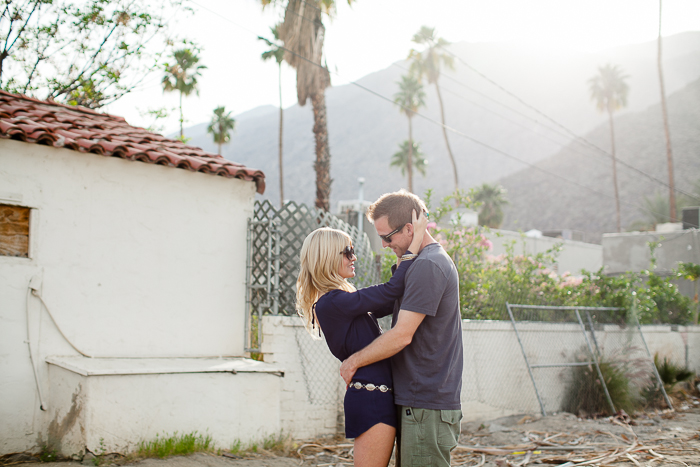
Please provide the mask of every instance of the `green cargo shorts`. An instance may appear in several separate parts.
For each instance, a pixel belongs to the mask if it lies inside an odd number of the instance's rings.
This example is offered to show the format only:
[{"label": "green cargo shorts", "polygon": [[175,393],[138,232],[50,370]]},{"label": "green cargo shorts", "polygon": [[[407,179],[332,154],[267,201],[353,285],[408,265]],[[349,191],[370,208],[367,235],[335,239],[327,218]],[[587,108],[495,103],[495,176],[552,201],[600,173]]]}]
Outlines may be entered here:
[{"label": "green cargo shorts", "polygon": [[397,406],[399,413],[399,427],[397,431],[397,467],[450,467],[450,453],[457,445],[460,432],[461,410],[437,410]]}]

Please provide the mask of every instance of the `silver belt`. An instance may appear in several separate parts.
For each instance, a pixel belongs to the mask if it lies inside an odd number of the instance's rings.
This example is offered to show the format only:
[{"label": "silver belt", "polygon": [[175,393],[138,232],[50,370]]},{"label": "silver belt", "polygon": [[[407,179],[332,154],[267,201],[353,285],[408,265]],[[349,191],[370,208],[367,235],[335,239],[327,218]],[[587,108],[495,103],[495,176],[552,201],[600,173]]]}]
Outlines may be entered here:
[{"label": "silver belt", "polygon": [[356,389],[365,389],[371,392],[371,391],[378,390],[383,393],[391,391],[393,389],[383,384],[381,385],[377,385],[370,383],[365,384],[358,382],[351,382],[349,386]]}]

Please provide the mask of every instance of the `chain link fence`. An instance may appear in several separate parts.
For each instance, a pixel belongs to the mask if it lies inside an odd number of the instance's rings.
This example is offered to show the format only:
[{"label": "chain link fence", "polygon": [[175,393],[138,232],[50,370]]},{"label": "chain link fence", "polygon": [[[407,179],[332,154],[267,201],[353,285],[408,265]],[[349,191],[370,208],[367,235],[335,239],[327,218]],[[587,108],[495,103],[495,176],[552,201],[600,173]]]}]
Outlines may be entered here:
[{"label": "chain link fence", "polygon": [[564,411],[580,415],[594,415],[619,410],[632,411],[636,408],[665,408],[671,404],[659,379],[654,359],[682,367],[690,368],[688,332],[682,325],[639,325],[635,308],[562,307],[544,291],[514,282],[504,282],[489,290],[479,290],[465,300],[467,316],[487,315],[494,319],[464,319],[465,370],[462,397],[465,406],[485,417],[494,417],[514,413],[553,413]]},{"label": "chain link fence", "polygon": [[633,314],[623,309],[602,307],[578,307],[523,305],[507,304],[508,312],[523,356],[542,414],[564,411],[580,415],[612,414],[622,409],[632,413],[648,396],[656,393],[671,405],[658,374],[640,326]]},{"label": "chain link fence", "polygon": [[[682,329],[666,326],[644,327],[644,333],[650,336],[647,342],[633,310],[592,307],[569,308],[556,306],[546,293],[506,281],[495,290],[478,290],[468,302],[466,311],[474,315],[487,314],[495,320],[464,320],[465,369],[462,398],[466,411],[481,411],[496,416],[511,413],[550,413],[566,411],[582,415],[590,415],[622,409],[630,410],[630,401],[652,400],[661,407],[669,404],[658,379],[653,361],[654,354],[680,365],[688,365],[688,341]],[[368,238],[354,227],[327,213],[291,201],[280,210],[267,201],[256,202],[254,216],[249,222],[247,270],[247,351],[255,352],[259,350],[261,328],[257,324],[264,314],[293,316],[295,312],[297,274],[299,269],[299,252],[304,239],[314,229],[327,226],[343,230],[351,236],[358,256],[355,284],[358,288],[378,283],[378,273]],[[330,354],[324,341],[312,339],[302,326],[294,328],[294,341],[305,383],[308,403],[315,406],[340,405],[343,391],[339,384],[338,370],[339,362]]]},{"label": "chain link fence", "polygon": [[[352,282],[359,288],[377,283],[379,275],[368,238],[355,227],[326,212],[293,202],[288,202],[279,209],[266,200],[255,202],[253,219],[248,220],[246,292],[247,313],[246,318],[246,352],[259,352],[262,337],[261,318],[264,314],[292,316],[296,314],[296,282],[300,266],[299,255],[304,240],[313,230],[323,227],[329,227],[344,231],[351,237],[357,258],[355,265],[356,275]],[[315,340],[302,328],[295,328],[295,337],[301,361],[302,370],[307,387],[309,402],[315,404],[336,403],[339,392],[337,388],[339,362],[331,355],[324,341]]]}]

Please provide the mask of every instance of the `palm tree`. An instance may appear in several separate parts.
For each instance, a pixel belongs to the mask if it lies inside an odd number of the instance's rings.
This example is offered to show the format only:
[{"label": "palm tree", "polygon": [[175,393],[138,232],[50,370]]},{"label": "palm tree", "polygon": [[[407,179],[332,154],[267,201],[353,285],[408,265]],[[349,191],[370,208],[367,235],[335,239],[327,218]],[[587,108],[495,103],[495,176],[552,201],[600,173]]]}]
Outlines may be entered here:
[{"label": "palm tree", "polygon": [[666,100],[662,66],[662,38],[661,34],[662,18],[662,0],[659,0],[659,21],[658,44],[657,62],[659,79],[661,96],[661,105],[666,145],[666,152],[669,181],[669,211],[671,214],[671,218],[670,222],[677,222],[676,211],[677,213],[676,204],[675,187],[672,150]]},{"label": "palm tree", "polygon": [[[279,180],[280,202],[280,207],[284,206],[283,161],[283,113],[282,96],[281,75],[282,63],[284,59],[284,48],[279,44],[259,36],[258,39],[266,42],[268,46],[273,47],[269,50],[262,53],[261,58],[266,61],[274,58],[278,65],[279,77],[278,81],[279,85],[280,114],[279,125],[279,141],[278,145],[279,149],[278,161],[279,169]],[[270,28],[275,41],[279,41],[279,25]]]},{"label": "palm tree", "polygon": [[[279,26],[278,32],[285,48],[284,60],[297,70],[297,94],[299,106],[304,106],[309,98],[311,100],[314,117],[313,131],[315,138],[315,147],[316,159],[314,165],[316,176],[316,208],[330,211],[330,151],[328,142],[327,117],[325,98],[325,89],[330,86],[330,75],[327,67],[323,62],[323,49],[325,34],[325,27],[322,21],[322,13],[332,17],[335,12],[336,1],[332,0],[288,0],[283,21]],[[261,0],[263,8],[275,0]],[[347,0],[350,5],[353,0]]]},{"label": "palm tree", "polygon": [[503,218],[503,214],[502,207],[508,203],[506,196],[507,191],[500,185],[485,183],[475,189],[474,201],[482,203],[478,217],[478,221],[479,225],[487,226],[491,228],[497,228],[501,225]]},{"label": "palm tree", "polygon": [[235,129],[236,124],[236,120],[231,116],[231,112],[226,113],[225,106],[219,106],[214,110],[214,114],[208,127],[207,128],[207,132],[213,134],[214,142],[218,144],[218,154],[221,155],[221,150],[222,144],[227,144],[230,140],[230,132]]},{"label": "palm tree", "polygon": [[615,66],[609,64],[598,68],[599,74],[588,80],[591,100],[595,101],[598,109],[602,112],[607,112],[609,119],[611,142],[612,168],[613,166],[613,180],[616,208],[616,222],[617,232],[621,232],[619,195],[617,179],[613,113],[627,105],[627,97],[629,88],[626,82],[627,76],[622,74],[622,70]]},{"label": "palm tree", "polygon": [[[648,230],[652,230],[659,224],[669,222],[672,217],[668,207],[670,207],[664,195],[660,191],[656,191],[648,196],[643,196],[643,204],[644,222],[637,222],[634,227],[644,227]],[[691,199],[681,194],[677,199],[675,216],[678,218],[682,212],[683,208],[692,204]]]},{"label": "palm tree", "polygon": [[437,37],[435,33],[435,28],[430,28],[426,26],[422,26],[420,30],[414,36],[412,40],[414,43],[425,46],[424,51],[410,50],[408,58],[412,61],[411,68],[411,72],[420,78],[426,77],[429,84],[435,84],[440,107],[442,127],[443,134],[453,170],[454,177],[455,191],[459,186],[458,173],[456,163],[449,142],[446,129],[444,107],[438,82],[442,65],[449,69],[454,69],[454,61],[452,56],[439,50],[451,43],[442,38]]},{"label": "palm tree", "polygon": [[409,191],[412,191],[412,179],[411,170],[415,168],[419,172],[424,176],[426,175],[427,161],[424,157],[419,144],[410,140],[404,140],[399,146],[399,151],[393,154],[390,164],[391,167],[396,167],[400,169],[402,175],[409,174]]},{"label": "palm tree", "polygon": [[162,85],[165,92],[179,91],[179,99],[180,121],[180,139],[184,140],[184,134],[183,127],[184,119],[182,107],[182,96],[187,96],[194,92],[199,95],[198,79],[201,75],[201,70],[206,69],[205,65],[197,65],[200,59],[197,55],[197,51],[187,47],[173,51],[174,63],[165,63],[165,74],[162,79]]},{"label": "palm tree", "polygon": [[[405,169],[408,173],[408,188],[409,192],[413,192],[413,172],[412,167],[414,158],[412,152],[417,145],[414,145],[412,135],[412,118],[421,106],[425,106],[425,93],[422,85],[417,78],[410,75],[403,75],[399,83],[399,91],[394,96],[394,102],[400,106],[400,111],[406,115],[408,120],[409,138],[405,143],[408,154],[405,158],[406,167]],[[394,165],[393,159],[391,165]],[[402,174],[404,169],[402,167]]]}]

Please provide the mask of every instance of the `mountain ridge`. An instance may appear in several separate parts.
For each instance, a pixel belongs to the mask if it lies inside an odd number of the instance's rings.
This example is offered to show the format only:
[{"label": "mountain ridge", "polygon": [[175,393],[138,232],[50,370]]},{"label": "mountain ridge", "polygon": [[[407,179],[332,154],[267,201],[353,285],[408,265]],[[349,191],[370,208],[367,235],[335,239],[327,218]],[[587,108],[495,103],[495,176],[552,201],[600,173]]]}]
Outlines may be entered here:
[{"label": "mountain ridge", "polygon": [[[618,63],[630,77],[630,108],[619,115],[642,110],[659,101],[658,78],[656,71],[656,43],[652,41],[595,53],[523,50],[520,46],[491,43],[454,43],[450,50],[476,69],[577,134],[587,133],[606,121],[589,100],[587,80],[597,73],[597,67],[609,62]],[[441,78],[447,125],[462,134],[448,133],[458,165],[461,189],[504,178],[556,153],[569,144],[572,137],[559,127],[481,78],[462,62],[456,61],[456,69]],[[408,67],[407,61],[401,61],[358,79],[357,83],[387,98],[380,99],[352,84],[328,88],[326,92],[331,158],[331,191],[332,211],[338,200],[357,198],[357,177],[365,177],[364,193],[368,200],[407,184],[398,170],[389,169],[390,158],[407,135],[407,120],[390,101],[397,90],[397,82]],[[284,110],[285,198],[313,205],[315,189],[313,124],[310,104],[304,107],[292,106]],[[278,109],[248,118],[240,118],[230,144],[223,147],[224,157],[264,171],[267,177],[267,192],[262,196],[276,203],[279,198],[277,161]],[[427,176],[414,175],[415,191],[420,194],[432,187],[438,197],[452,191],[452,173],[439,123],[439,108],[434,86],[425,86],[427,107],[414,120],[414,139],[421,144],[429,163]],[[667,95],[700,77],[700,32],[689,32],[664,39],[664,60]],[[192,143],[214,153],[218,150],[201,123],[196,131],[186,130]]]},{"label": "mountain ridge", "polygon": [[[503,228],[511,230],[549,230],[568,229],[585,231],[591,241],[599,241],[603,233],[615,231],[615,208],[612,184],[612,158],[599,151],[581,150],[579,143],[574,143],[532,166],[497,181],[507,189],[510,202],[504,210]],[[630,112],[614,117],[621,223],[624,231],[647,216],[643,200],[658,193],[668,199],[668,176],[665,141],[660,104],[655,104],[642,111]],[[700,177],[700,78],[667,97],[676,188],[691,193]],[[586,140],[610,154],[610,128],[606,121],[584,136]],[[659,181],[655,181],[619,162],[626,162]],[[542,171],[557,174],[552,176]]]}]

